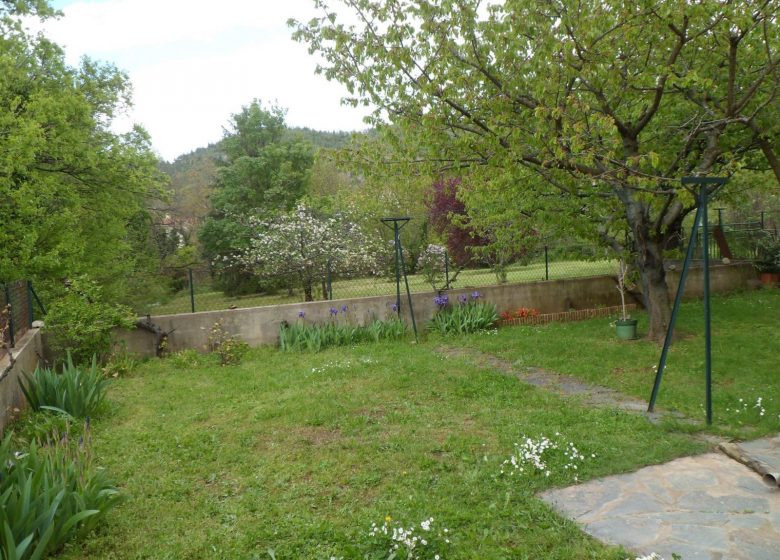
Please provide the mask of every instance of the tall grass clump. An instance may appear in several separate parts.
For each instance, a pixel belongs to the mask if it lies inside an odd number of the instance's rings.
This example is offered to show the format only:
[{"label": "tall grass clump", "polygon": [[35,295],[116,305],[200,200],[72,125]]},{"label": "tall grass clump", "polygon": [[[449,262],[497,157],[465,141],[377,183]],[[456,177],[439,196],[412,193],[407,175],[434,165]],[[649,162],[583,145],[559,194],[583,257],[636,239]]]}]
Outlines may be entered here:
[{"label": "tall grass clump", "polygon": [[121,495],[109,482],[104,472],[94,468],[89,449],[89,430],[87,426],[84,436],[77,442],[69,441],[67,433],[44,447],[34,443],[24,452],[15,451],[12,436],[7,434],[0,444],[0,557],[4,560],[38,560],[61,549],[68,540],[85,535],[94,529],[108,511],[122,500]]},{"label": "tall grass clump", "polygon": [[393,318],[386,320],[376,319],[367,325],[363,326],[338,323],[316,324],[303,323],[283,324],[280,330],[280,348],[284,351],[302,351],[317,352],[329,347],[352,345],[365,342],[375,342],[401,339],[406,335],[407,329],[406,325],[398,318]]},{"label": "tall grass clump", "polygon": [[457,305],[450,306],[448,295],[437,296],[434,300],[439,309],[428,325],[429,330],[445,335],[474,333],[492,328],[497,322],[499,318],[495,305],[477,300],[480,296],[479,292],[474,292],[469,300],[465,295],[459,296]]},{"label": "tall grass clump", "polygon": [[90,369],[84,370],[74,365],[71,356],[68,355],[61,374],[50,368],[37,368],[31,376],[23,373],[23,378],[19,380],[20,387],[30,407],[35,411],[44,410],[54,410],[66,413],[76,418],[85,418],[89,416],[94,416],[99,409],[105,397],[108,381],[97,368],[96,358],[93,357]]}]

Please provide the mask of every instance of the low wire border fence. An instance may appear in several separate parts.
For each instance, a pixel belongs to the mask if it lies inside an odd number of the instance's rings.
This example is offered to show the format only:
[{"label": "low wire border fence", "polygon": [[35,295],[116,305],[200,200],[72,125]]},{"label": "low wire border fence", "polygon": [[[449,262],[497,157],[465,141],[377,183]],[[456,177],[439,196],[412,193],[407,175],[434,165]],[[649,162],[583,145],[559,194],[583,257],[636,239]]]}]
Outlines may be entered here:
[{"label": "low wire border fence", "polygon": [[19,340],[32,326],[35,316],[36,305],[42,315],[46,311],[35,292],[31,281],[20,280],[0,285],[0,357],[6,355],[9,349],[14,348]]}]

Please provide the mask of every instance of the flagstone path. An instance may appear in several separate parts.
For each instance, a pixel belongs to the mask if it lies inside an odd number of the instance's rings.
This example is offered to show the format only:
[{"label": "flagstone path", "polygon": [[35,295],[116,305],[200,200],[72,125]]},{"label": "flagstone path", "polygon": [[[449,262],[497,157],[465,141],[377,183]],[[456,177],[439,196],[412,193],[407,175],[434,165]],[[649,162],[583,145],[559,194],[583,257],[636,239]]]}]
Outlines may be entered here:
[{"label": "flagstone path", "polygon": [[[646,467],[633,473],[611,476],[566,488],[550,490],[539,496],[562,514],[577,521],[587,533],[609,544],[622,546],[638,555],[647,556],[654,552],[669,560],[676,554],[684,560],[780,560],[780,488],[767,486],[761,479],[768,473],[780,481],[780,436],[748,442],[724,442],[708,436],[707,440],[718,444],[718,452],[678,459],[664,464]],[[647,403],[605,387],[592,385],[575,378],[535,368],[517,368],[509,361],[472,349],[441,347],[437,351],[444,356],[463,359],[516,377],[521,381],[562,395],[582,398],[586,403],[597,406],[607,406],[647,415],[654,422],[669,415],[684,421],[693,421],[675,413],[661,412],[646,414]]]}]

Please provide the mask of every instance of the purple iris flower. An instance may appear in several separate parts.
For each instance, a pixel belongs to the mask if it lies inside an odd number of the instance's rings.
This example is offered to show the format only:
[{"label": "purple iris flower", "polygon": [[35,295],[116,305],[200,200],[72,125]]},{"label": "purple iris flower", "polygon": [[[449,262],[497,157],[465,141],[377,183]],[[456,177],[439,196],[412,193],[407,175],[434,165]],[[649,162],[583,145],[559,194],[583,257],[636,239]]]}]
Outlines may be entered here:
[{"label": "purple iris flower", "polygon": [[398,310],[398,305],[396,303],[392,303],[391,305],[391,309],[393,312],[397,312]]},{"label": "purple iris flower", "polygon": [[305,311],[301,310],[298,313],[298,317],[301,318],[305,318]]},{"label": "purple iris flower", "polygon": [[341,309],[342,313],[346,313],[348,308],[346,304],[341,307]]},{"label": "purple iris flower", "polygon": [[464,294],[463,294],[458,297],[458,300],[461,305],[466,304],[468,300],[468,296]]},{"label": "purple iris flower", "polygon": [[439,295],[434,297],[434,302],[438,307],[442,308],[448,305],[449,301],[449,299],[447,295]]},{"label": "purple iris flower", "polygon": [[481,297],[481,295],[478,291],[474,291],[471,295],[472,299],[476,300]]},{"label": "purple iris flower", "polygon": [[338,309],[334,307],[331,307],[330,310],[330,314],[335,316],[336,315],[338,314]]}]

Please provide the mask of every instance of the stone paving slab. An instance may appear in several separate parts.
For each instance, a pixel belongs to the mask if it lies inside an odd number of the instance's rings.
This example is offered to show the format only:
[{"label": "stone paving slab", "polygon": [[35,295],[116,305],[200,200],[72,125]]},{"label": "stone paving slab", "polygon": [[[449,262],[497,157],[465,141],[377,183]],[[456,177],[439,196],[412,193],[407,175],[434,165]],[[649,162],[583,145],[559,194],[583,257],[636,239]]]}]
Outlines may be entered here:
[{"label": "stone paving slab", "polygon": [[764,465],[768,472],[780,473],[780,436],[769,438],[764,438],[748,442],[740,442],[735,444],[742,452],[742,453],[753,461]]},{"label": "stone paving slab", "polygon": [[647,467],[633,473],[613,476],[566,488],[547,491],[540,496],[563,514],[579,522],[587,533],[609,544],[621,545],[641,556],[655,552],[669,560],[675,552],[685,560],[777,560],[780,556],[780,490],[763,485],[761,477],[745,466],[720,453],[709,454],[679,459],[665,464]]}]

